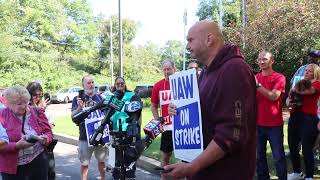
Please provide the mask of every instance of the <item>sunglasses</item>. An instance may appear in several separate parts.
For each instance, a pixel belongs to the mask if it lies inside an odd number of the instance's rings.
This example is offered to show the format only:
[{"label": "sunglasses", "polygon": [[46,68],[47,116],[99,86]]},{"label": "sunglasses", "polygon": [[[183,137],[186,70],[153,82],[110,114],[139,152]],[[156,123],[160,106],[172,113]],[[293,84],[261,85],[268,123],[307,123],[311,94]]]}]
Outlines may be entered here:
[{"label": "sunglasses", "polygon": [[38,93],[40,94],[34,94],[31,96],[36,97],[41,97],[42,98],[43,97],[43,93]]},{"label": "sunglasses", "polygon": [[120,82],[115,84],[118,86],[121,85],[125,85],[125,83],[124,82]]}]

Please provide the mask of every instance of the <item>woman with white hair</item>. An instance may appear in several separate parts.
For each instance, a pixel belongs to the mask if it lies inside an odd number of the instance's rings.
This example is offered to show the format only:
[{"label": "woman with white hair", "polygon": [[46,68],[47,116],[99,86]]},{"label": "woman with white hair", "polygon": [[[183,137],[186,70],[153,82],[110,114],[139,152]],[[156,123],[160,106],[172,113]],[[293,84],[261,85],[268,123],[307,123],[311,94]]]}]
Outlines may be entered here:
[{"label": "woman with white hair", "polygon": [[3,109],[0,109],[0,122],[3,126],[9,138],[9,142],[0,152],[0,171],[3,180],[22,180],[33,179],[46,180],[48,176],[48,163],[46,154],[44,153],[46,145],[52,141],[53,135],[47,119],[42,109],[29,106],[30,95],[26,88],[19,86],[12,86],[5,91],[4,95],[7,101],[7,107]]}]

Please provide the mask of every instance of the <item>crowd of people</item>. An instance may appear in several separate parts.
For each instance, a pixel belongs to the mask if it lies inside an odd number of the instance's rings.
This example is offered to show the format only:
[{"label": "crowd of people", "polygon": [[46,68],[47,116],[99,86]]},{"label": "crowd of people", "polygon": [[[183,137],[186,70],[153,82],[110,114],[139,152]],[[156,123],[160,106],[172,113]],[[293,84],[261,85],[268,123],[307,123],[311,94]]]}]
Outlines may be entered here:
[{"label": "crowd of people", "polygon": [[[201,105],[202,129],[204,144],[204,151],[191,162],[179,162],[175,164],[169,164],[174,149],[172,139],[172,121],[177,112],[171,96],[169,77],[177,71],[173,60],[164,60],[161,65],[165,77],[154,84],[151,96],[151,109],[154,119],[161,117],[165,119],[160,147],[161,155],[161,165],[166,171],[161,174],[161,179],[178,178],[186,178],[192,180],[220,179],[227,180],[249,180],[254,178],[256,173],[258,180],[265,180],[270,179],[267,157],[267,141],[271,147],[277,177],[281,180],[313,179],[315,168],[313,148],[318,134],[318,105],[320,94],[320,51],[311,51],[309,55],[308,64],[300,68],[291,80],[292,84],[285,103],[290,108],[290,117],[288,123],[288,142],[293,172],[288,174],[287,163],[284,147],[284,121],[282,113],[283,105],[282,101],[285,96],[286,77],[282,74],[273,70],[273,64],[277,62],[272,52],[267,50],[260,51],[256,61],[261,70],[259,74],[254,74],[250,66],[245,62],[245,58],[241,53],[240,48],[234,45],[225,43],[223,35],[217,24],[208,20],[203,20],[192,26],[187,35],[187,47],[192,58],[198,60],[189,62],[188,69],[195,68],[197,73],[200,99]],[[3,180],[55,179],[55,174],[53,149],[57,141],[53,139],[52,129],[54,125],[51,115],[45,111],[48,103],[43,97],[43,90],[40,82],[30,82],[27,87],[15,86],[7,88],[0,100],[0,171]],[[106,179],[106,159],[109,147],[103,144],[95,146],[90,146],[85,122],[92,120],[96,116],[89,116],[81,122],[75,122],[79,129],[79,143],[78,148],[81,180],[86,180],[88,177],[90,160],[94,152],[101,179]],[[86,74],[81,81],[83,91],[72,100],[71,116],[100,103],[104,100],[103,94],[98,94],[95,90],[94,77]],[[141,118],[141,110],[133,116],[125,111],[124,107],[111,116],[113,132],[128,127],[128,122],[134,119],[140,132]],[[124,95],[120,98],[126,105],[135,100],[141,102],[141,98],[136,94],[128,89],[124,77],[116,77],[112,92],[120,92]],[[116,161],[112,174],[114,179],[120,179],[120,163],[127,163],[128,158],[125,154],[124,161],[120,162]],[[126,169],[124,176],[128,179],[135,179],[135,164]],[[299,150],[301,149],[306,172],[302,173]],[[141,140],[140,133],[135,137],[127,140],[131,141]],[[105,116],[103,110],[97,109],[95,113]],[[116,149],[115,158],[123,153]],[[203,65],[201,70],[198,63]]]}]

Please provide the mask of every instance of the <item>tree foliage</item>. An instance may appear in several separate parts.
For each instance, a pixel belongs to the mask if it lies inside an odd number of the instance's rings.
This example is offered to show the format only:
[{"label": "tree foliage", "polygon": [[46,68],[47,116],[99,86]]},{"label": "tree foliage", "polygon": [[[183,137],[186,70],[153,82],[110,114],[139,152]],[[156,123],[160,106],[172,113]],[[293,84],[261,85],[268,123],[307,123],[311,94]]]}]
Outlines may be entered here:
[{"label": "tree foliage", "polygon": [[[255,63],[258,53],[261,49],[266,49],[274,53],[276,61],[274,68],[286,75],[287,79],[290,80],[292,75],[295,71],[303,62],[309,50],[320,48],[320,1],[304,0],[292,0],[288,1],[276,0],[248,0],[246,6],[246,10],[247,22],[245,32],[245,47],[243,51],[249,64],[253,67],[255,71],[259,71],[257,64]],[[223,30],[224,35],[227,42],[232,42],[242,46],[241,37],[243,33],[241,26],[236,26],[232,27],[224,27]],[[241,3],[235,5],[240,7]],[[236,13],[240,16],[240,11]]]},{"label": "tree foliage", "polygon": [[[240,26],[241,24],[241,18],[240,14],[241,10],[241,0],[229,0],[225,1],[222,1],[222,6],[223,14],[222,19],[224,28],[225,27],[233,27]],[[218,1],[216,0],[200,0],[199,3],[198,10],[196,14],[199,18],[199,20],[209,19],[213,20],[216,22],[220,21],[219,20],[219,10]]]},{"label": "tree foliage", "polygon": [[263,3],[264,1],[255,0],[255,1],[248,2],[248,22],[246,30],[247,33],[246,38],[246,47],[245,52],[248,57],[249,62],[253,64],[259,50],[263,49],[267,49],[273,52],[276,59],[275,68],[289,77],[293,74],[296,69],[301,65],[309,50],[315,47],[315,41],[320,38],[320,2],[318,1],[271,1],[267,3]]},{"label": "tree foliage", "polygon": [[174,40],[170,40],[165,43],[165,44],[161,49],[161,61],[168,59],[169,59],[175,62],[178,70],[182,70],[183,68],[183,48],[184,50],[183,43],[180,41]]}]

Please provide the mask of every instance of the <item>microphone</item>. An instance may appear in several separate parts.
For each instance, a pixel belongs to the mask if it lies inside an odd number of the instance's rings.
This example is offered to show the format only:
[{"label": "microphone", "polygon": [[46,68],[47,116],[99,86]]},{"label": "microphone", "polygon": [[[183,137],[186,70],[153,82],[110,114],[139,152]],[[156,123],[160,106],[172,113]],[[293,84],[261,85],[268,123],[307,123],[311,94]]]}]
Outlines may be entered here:
[{"label": "microphone", "polygon": [[[116,105],[115,106],[116,101],[117,100],[113,100],[114,97],[116,97],[121,100],[124,94],[121,92],[116,91],[115,93],[109,93],[105,96],[104,96],[102,101],[91,107],[83,109],[83,110],[72,116],[72,121],[78,125],[81,124],[88,115],[98,109],[104,110],[105,109],[109,107],[107,106],[111,103],[113,107],[117,108],[117,109],[121,108]],[[115,101],[115,102],[112,103],[112,101]],[[121,105],[120,103],[119,105]]]},{"label": "microphone", "polygon": [[[123,98],[124,94],[124,93],[120,91],[116,91],[110,96],[111,95],[106,96],[103,104],[105,104],[105,116],[103,120],[101,122],[100,126],[97,128],[92,136],[89,141],[90,144],[95,146],[99,144],[103,144],[102,142],[103,130],[104,130],[106,125],[109,124],[110,124],[111,120],[110,121],[111,116],[116,112],[114,111],[121,111],[125,103],[121,99]],[[104,103],[107,102],[106,104]]]},{"label": "microphone", "polygon": [[107,104],[104,104],[104,101],[101,102],[89,108],[84,109],[76,114],[75,113],[72,117],[72,120],[75,124],[80,125],[83,121],[84,123],[85,118],[91,113],[98,109],[100,109],[107,106]]},{"label": "microphone", "polygon": [[159,118],[151,120],[152,121],[148,122],[144,128],[144,133],[152,139],[152,140],[156,138],[159,134],[163,132],[163,125],[165,121],[163,117],[159,117]]},{"label": "microphone", "polygon": [[126,153],[126,157],[128,161],[129,162],[133,162],[137,161],[144,151],[145,150],[151,145],[152,141],[153,140],[161,133],[163,132],[163,125],[165,121],[166,120],[162,117],[159,117],[159,118],[151,120],[144,128],[144,131],[146,135],[143,139],[140,140],[135,142],[134,145],[125,152]]}]

